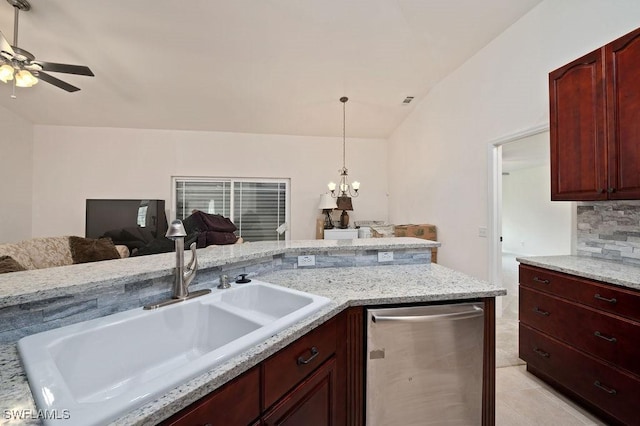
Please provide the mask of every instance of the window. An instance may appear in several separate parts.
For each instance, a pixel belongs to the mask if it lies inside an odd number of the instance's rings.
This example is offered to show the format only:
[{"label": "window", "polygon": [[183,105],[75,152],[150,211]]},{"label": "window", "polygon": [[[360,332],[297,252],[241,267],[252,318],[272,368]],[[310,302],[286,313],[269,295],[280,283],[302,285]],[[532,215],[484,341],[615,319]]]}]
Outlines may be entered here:
[{"label": "window", "polygon": [[288,238],[288,233],[280,234],[276,229],[289,221],[289,179],[253,179],[173,177],[174,192],[174,200],[173,207],[176,219],[183,219],[190,215],[194,209],[200,210],[207,213],[222,215],[231,219],[238,228],[237,235],[242,237],[246,241],[280,240]]}]

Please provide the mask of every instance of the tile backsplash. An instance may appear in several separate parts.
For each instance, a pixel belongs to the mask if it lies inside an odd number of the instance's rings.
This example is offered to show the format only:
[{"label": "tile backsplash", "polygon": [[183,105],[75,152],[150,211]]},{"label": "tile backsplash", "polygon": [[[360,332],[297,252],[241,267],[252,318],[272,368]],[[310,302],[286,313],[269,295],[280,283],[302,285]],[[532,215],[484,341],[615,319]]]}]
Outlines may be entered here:
[{"label": "tile backsplash", "polygon": [[640,266],[640,201],[605,201],[601,202],[580,202],[577,207],[577,256],[588,256],[615,261],[628,264],[634,264]]}]

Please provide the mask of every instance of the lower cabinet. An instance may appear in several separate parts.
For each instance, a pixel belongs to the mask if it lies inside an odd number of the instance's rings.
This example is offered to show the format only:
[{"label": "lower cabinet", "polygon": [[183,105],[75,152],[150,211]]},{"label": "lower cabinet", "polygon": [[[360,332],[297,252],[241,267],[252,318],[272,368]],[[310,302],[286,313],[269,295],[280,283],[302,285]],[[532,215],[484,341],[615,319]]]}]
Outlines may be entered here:
[{"label": "lower cabinet", "polygon": [[640,425],[637,409],[640,391],[640,292],[527,265],[520,265],[519,346],[520,358],[527,362],[527,370],[589,408],[612,424],[631,425]]},{"label": "lower cabinet", "polygon": [[352,308],[342,313],[311,331],[250,370],[161,423],[163,425],[183,426],[286,425],[327,426],[347,425],[347,413],[357,410],[362,410],[361,401],[347,400],[347,388],[353,386],[348,359],[353,354],[353,350],[348,350],[349,346],[358,347],[362,345],[362,333],[357,330],[349,330],[349,317],[361,317],[362,308]]},{"label": "lower cabinet", "polygon": [[262,424],[266,426],[286,425],[291,426],[303,425],[308,426],[319,426],[340,424],[337,418],[336,402],[337,382],[337,370],[335,357],[332,357],[316,370],[309,378],[305,380],[289,393],[277,404],[264,415]]}]

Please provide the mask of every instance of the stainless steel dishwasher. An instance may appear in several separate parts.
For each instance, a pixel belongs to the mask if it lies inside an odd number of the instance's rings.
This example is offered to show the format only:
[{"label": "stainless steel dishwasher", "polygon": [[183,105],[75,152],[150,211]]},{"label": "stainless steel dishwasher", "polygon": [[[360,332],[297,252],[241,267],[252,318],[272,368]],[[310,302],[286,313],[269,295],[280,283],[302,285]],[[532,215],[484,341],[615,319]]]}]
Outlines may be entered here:
[{"label": "stainless steel dishwasher", "polygon": [[367,331],[366,424],[370,426],[393,425],[448,425],[480,425],[482,417],[482,392],[484,315],[483,304],[479,302],[455,304],[373,309],[367,309]]}]

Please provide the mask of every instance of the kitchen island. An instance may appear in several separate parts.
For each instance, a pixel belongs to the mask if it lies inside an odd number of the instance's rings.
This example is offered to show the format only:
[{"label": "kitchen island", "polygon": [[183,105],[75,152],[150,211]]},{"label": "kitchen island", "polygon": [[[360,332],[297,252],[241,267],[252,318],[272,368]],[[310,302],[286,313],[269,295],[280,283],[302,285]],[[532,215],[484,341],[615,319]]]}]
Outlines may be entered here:
[{"label": "kitchen island", "polygon": [[[439,244],[422,240],[401,238],[397,239],[372,239],[367,241],[339,242],[332,241],[290,242],[274,249],[258,244],[240,249],[239,257],[229,256],[230,249],[214,250],[203,249],[198,251],[205,268],[212,268],[217,273],[222,265],[237,265],[242,262],[245,272],[257,263],[262,263],[261,269],[254,272],[260,280],[328,297],[332,302],[321,310],[219,366],[177,387],[165,395],[117,419],[114,424],[141,425],[156,424],[222,386],[350,307],[358,306],[492,298],[506,294],[506,290],[429,262],[421,252]],[[36,410],[14,343],[8,342],[0,347],[0,399],[3,410]],[[362,255],[346,261],[344,255],[339,261],[340,267],[294,268],[264,268],[264,256],[317,253],[319,260],[332,249],[334,258],[352,251],[361,251]],[[383,266],[361,261],[376,250],[406,251],[413,260],[407,264]],[[162,259],[153,259],[156,269],[145,265],[144,274],[161,275],[157,267],[170,274],[171,256],[159,255]],[[83,294],[83,283],[76,281],[72,285],[54,286],[48,295],[64,293],[64,289]],[[25,294],[10,294],[12,298],[29,298],[31,304],[38,300],[30,286]],[[101,279],[99,283],[86,283],[90,287],[109,288],[109,280]],[[123,272],[113,271],[106,276],[120,276],[116,280],[121,285],[126,276]],[[38,420],[26,419],[14,424],[38,424]],[[280,258],[270,264],[286,264],[288,260]],[[203,279],[199,285],[208,285]],[[398,260],[409,258],[398,256]],[[113,264],[102,268],[113,268]]]}]

